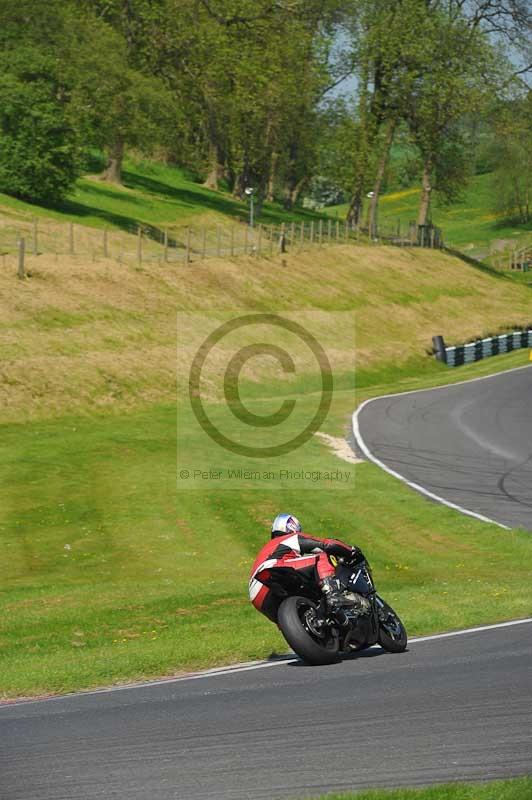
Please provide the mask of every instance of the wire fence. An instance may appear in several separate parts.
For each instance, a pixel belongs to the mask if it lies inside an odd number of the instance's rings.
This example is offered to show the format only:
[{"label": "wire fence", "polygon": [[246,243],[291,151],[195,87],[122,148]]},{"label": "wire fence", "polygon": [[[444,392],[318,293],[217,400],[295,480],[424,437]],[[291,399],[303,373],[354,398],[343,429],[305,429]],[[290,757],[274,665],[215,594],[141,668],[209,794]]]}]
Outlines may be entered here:
[{"label": "wire fence", "polygon": [[83,225],[38,218],[13,218],[0,216],[0,255],[18,254],[20,270],[24,269],[24,258],[41,254],[79,256],[95,261],[104,258],[140,265],[154,263],[190,263],[211,258],[224,258],[244,255],[269,256],[279,253],[292,252],[310,247],[340,244],[390,244],[395,246],[441,248],[443,244],[441,230],[434,225],[418,226],[412,222],[403,223],[399,220],[387,220],[382,223],[376,236],[370,237],[367,230],[336,219],[323,219],[275,224],[257,224],[252,227],[242,222],[213,226],[173,226],[161,227],[139,224],[134,233],[108,228],[92,228]]}]

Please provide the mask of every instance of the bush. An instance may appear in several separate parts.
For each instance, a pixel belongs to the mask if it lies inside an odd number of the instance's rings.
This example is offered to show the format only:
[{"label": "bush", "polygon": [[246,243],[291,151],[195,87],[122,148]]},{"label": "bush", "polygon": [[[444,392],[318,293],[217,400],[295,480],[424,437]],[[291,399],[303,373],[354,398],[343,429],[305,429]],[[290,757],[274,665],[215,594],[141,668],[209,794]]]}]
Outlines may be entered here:
[{"label": "bush", "polygon": [[75,132],[66,120],[63,109],[54,95],[54,85],[45,81],[25,82],[10,74],[4,74],[0,79],[0,191],[35,202],[56,203],[64,198],[71,189],[79,173],[78,156]]}]

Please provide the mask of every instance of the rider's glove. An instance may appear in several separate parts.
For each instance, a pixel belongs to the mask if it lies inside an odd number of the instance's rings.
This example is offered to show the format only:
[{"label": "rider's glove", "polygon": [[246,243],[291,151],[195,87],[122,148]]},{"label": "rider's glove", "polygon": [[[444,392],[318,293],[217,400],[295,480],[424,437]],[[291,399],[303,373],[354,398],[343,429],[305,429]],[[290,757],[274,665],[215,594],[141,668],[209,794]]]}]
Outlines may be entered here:
[{"label": "rider's glove", "polygon": [[350,561],[355,562],[360,560],[364,557],[363,556],[362,552],[358,547],[354,546],[351,549]]}]

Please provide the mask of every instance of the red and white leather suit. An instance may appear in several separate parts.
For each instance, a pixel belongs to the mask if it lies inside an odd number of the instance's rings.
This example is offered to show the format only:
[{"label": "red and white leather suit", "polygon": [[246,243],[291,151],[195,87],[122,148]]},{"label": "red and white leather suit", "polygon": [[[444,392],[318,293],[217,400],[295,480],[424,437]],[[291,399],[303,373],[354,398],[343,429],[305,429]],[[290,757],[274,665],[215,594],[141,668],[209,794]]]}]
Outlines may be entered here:
[{"label": "red and white leather suit", "polygon": [[267,570],[273,567],[290,567],[294,569],[311,571],[317,583],[330,576],[334,575],[335,569],[328,556],[350,558],[353,554],[354,548],[338,540],[311,536],[304,533],[286,533],[278,536],[270,541],[261,549],[252,567],[249,585],[249,593],[251,601],[256,608],[272,620],[276,622],[279,599],[274,597],[268,587],[259,581],[256,576],[263,570]]}]

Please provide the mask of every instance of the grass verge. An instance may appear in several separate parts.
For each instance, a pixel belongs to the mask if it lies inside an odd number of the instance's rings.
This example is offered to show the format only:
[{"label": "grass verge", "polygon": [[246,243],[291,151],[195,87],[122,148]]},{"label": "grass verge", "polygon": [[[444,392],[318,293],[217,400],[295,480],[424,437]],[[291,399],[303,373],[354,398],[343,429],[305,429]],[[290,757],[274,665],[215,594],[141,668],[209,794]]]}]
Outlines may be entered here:
[{"label": "grass verge", "polygon": [[[370,463],[351,465],[339,461],[316,437],[290,456],[293,471],[307,466],[331,474],[340,467],[350,476],[342,486],[330,478],[311,482],[265,480],[262,476],[238,479],[230,488],[207,481],[176,487],[176,445],[183,459],[209,467],[218,463],[210,438],[192,433],[183,407],[176,437],[175,406],[156,406],[147,411],[108,417],[66,417],[56,420],[2,426],[2,492],[0,540],[6,556],[0,564],[1,606],[2,698],[60,692],[266,656],[287,649],[278,631],[251,607],[247,598],[247,575],[254,556],[267,537],[269,521],[282,508],[300,514],[309,532],[337,534],[360,545],[370,557],[379,589],[404,618],[411,636],[531,615],[532,601],[529,566],[532,556],[532,536],[522,531],[506,532],[427,501]],[[356,401],[351,387],[337,391],[325,430],[341,436]],[[445,379],[442,372],[432,375],[369,388],[357,394],[357,402],[369,395],[433,385]],[[312,391],[302,396],[289,422],[298,431],[314,399]],[[485,373],[491,364],[484,362],[444,373],[455,380]],[[525,364],[525,351],[491,360],[492,369]],[[271,398],[250,399],[248,406],[257,414],[271,409]],[[214,403],[208,409],[215,417],[220,408]]]},{"label": "grass verge", "polygon": [[[176,372],[184,375],[184,367],[176,357],[176,327],[187,336],[196,337],[211,320],[225,315],[274,310],[307,324],[328,347],[336,374],[352,370],[355,351],[357,387],[388,383],[414,376],[449,374],[448,370],[427,357],[432,335],[442,333],[449,345],[531,322],[530,288],[469,265],[444,253],[383,247],[355,247],[340,245],[268,259],[244,258],[149,267],[142,270],[107,260],[94,261],[28,256],[29,280],[17,280],[15,256],[0,271],[2,371],[0,377],[0,417],[5,422],[99,413],[127,413],[142,407],[176,402]],[[259,397],[278,371],[274,361],[269,368],[254,375]],[[185,324],[177,325],[178,315],[190,314]],[[347,327],[344,319],[354,315],[354,325]],[[294,383],[286,380],[289,392],[294,390]]]},{"label": "grass verge", "polygon": [[419,789],[370,790],[353,793],[324,795],[318,800],[530,800],[532,796],[532,777],[522,777],[508,780],[477,784],[455,783]]},{"label": "grass verge", "polygon": [[[32,278],[24,282],[4,271],[0,283],[5,305],[2,322],[0,535],[0,605],[1,690],[3,697],[65,691],[265,656],[286,646],[275,628],[253,610],[247,599],[247,572],[275,514],[285,508],[301,515],[307,530],[335,534],[362,545],[372,562],[380,590],[400,610],[412,635],[532,614],[532,589],[529,578],[532,536],[518,530],[508,533],[430,503],[371,464],[345,465],[315,436],[287,459],[263,463],[263,472],[284,466],[324,473],[318,481],[244,475],[222,485],[209,478],[176,485],[176,450],[182,467],[233,468],[252,465],[217,448],[197,426],[186,403],[176,406],[176,390],[187,396],[187,362],[208,327],[231,315],[274,309],[312,330],[330,354],[336,389],[324,432],[343,437],[355,404],[369,396],[436,385],[528,363],[525,350],[452,371],[425,354],[432,334],[442,332],[452,342],[528,321],[530,289],[437,252],[340,246],[268,260],[251,258],[141,271],[107,262],[91,263],[36,258]],[[303,358],[302,376],[279,376],[276,363],[267,358],[248,362],[241,388],[248,407],[263,417],[285,401],[297,402],[286,431],[301,431],[316,405],[317,383]],[[215,391],[207,390],[207,411],[238,437],[237,423]],[[176,366],[176,313],[187,317],[178,329],[183,335]],[[258,445],[273,438],[270,428],[255,431]],[[340,468],[347,475],[342,483],[332,476]]]}]

